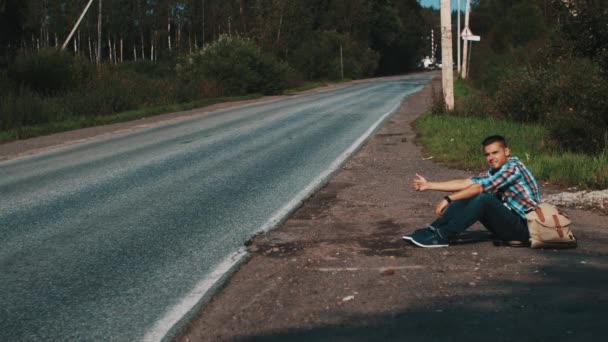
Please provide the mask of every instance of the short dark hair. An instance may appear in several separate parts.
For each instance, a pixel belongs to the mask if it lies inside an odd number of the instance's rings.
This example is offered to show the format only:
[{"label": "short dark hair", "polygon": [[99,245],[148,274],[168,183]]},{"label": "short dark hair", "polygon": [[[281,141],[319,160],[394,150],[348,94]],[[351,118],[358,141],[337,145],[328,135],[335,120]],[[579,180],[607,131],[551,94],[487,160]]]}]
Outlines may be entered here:
[{"label": "short dark hair", "polygon": [[500,144],[504,147],[507,147],[507,145],[506,141],[504,137],[500,135],[493,135],[485,138],[482,142],[482,146],[484,147],[497,142],[502,143]]}]

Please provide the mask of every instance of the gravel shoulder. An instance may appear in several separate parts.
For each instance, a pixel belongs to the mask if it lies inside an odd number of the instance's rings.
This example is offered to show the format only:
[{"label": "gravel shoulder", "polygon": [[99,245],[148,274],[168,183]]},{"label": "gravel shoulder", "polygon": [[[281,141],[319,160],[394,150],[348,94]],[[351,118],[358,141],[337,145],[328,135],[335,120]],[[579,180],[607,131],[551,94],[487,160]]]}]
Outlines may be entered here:
[{"label": "gravel shoulder", "polygon": [[[573,250],[541,250],[494,246],[481,227],[477,226],[459,244],[439,249],[416,248],[402,240],[400,236],[433,220],[432,210],[439,193],[417,193],[410,189],[410,180],[417,171],[431,179],[445,179],[470,176],[467,172],[447,168],[425,159],[409,124],[430,105],[431,85],[410,97],[386,125],[362,147],[358,154],[349,160],[324,188],[314,195],[279,228],[256,237],[248,247],[251,258],[231,278],[178,337],[178,341],[348,341],[395,340],[438,341],[535,340],[585,341],[604,334],[604,323],[608,310],[608,295],[604,290],[608,285],[608,232],[605,227],[606,217],[595,212],[572,209],[566,210],[575,223],[575,232],[580,240],[578,248]],[[439,80],[435,79],[435,90],[441,86]]]}]

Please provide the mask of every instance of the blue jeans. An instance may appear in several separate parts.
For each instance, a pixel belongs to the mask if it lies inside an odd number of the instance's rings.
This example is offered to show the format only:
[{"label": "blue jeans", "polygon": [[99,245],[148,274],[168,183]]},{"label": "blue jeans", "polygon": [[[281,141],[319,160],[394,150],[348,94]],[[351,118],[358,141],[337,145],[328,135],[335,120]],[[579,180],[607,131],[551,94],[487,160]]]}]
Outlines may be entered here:
[{"label": "blue jeans", "polygon": [[463,232],[469,227],[478,221],[488,230],[494,234],[499,239],[506,241],[516,240],[519,241],[529,241],[529,235],[526,220],[522,218],[516,213],[507,208],[500,200],[492,195],[483,193],[470,199],[455,201],[450,204],[441,217],[435,220],[431,225],[439,230],[442,236],[449,238],[453,237]]}]

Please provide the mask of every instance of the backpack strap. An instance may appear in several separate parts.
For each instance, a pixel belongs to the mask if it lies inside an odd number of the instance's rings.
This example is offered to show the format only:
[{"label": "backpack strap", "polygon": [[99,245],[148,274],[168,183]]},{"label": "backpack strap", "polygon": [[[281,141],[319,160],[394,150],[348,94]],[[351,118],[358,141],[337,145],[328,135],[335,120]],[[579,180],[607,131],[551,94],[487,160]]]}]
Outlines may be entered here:
[{"label": "backpack strap", "polygon": [[560,223],[557,215],[552,215],[556,228],[556,230],[560,238],[563,238],[564,236],[563,230],[561,225]]},{"label": "backpack strap", "polygon": [[540,220],[540,221],[544,223],[545,222],[545,218],[542,210],[540,207],[536,207],[534,211],[535,211]]}]

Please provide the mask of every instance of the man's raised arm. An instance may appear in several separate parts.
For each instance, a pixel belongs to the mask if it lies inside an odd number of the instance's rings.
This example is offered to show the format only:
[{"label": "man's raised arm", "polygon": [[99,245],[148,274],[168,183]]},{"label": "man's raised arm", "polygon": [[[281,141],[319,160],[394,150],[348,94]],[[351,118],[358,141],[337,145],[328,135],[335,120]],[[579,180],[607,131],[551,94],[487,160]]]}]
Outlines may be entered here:
[{"label": "man's raised arm", "polygon": [[423,191],[430,190],[450,192],[459,191],[468,187],[473,183],[470,178],[453,180],[440,182],[429,182],[422,176],[417,173],[413,181],[413,186],[414,190],[419,191]]}]

